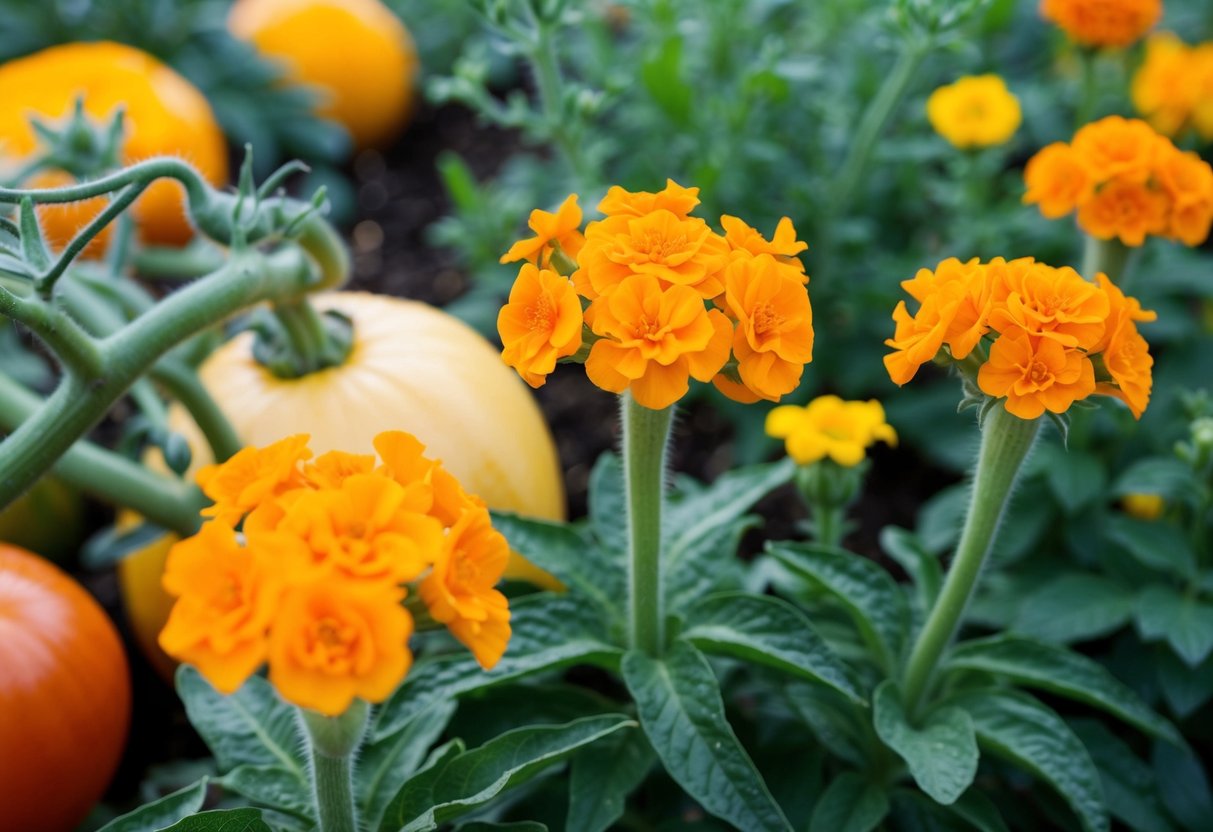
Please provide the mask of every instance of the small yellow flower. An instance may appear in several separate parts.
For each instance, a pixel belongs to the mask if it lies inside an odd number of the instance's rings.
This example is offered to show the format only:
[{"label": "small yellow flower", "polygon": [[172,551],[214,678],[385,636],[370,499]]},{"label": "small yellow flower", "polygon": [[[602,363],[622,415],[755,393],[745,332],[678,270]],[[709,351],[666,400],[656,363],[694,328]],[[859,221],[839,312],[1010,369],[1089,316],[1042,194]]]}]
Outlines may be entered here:
[{"label": "small yellow flower", "polygon": [[1165,505],[1162,495],[1143,493],[1131,493],[1124,495],[1121,502],[1124,510],[1127,514],[1139,519],[1149,521],[1157,520],[1163,513]]},{"label": "small yellow flower", "polygon": [[887,424],[883,408],[878,401],[845,401],[835,395],[824,395],[815,399],[806,406],[787,405],[774,408],[768,414],[765,425],[766,433],[772,437],[785,439],[787,452],[799,465],[808,465],[828,456],[843,467],[854,467],[865,458],[867,448],[879,440],[896,447],[897,436],[893,428]]},{"label": "small yellow flower", "polygon": [[966,76],[951,84],[936,89],[927,100],[927,114],[932,127],[949,142],[961,150],[1005,144],[1014,134],[1021,123],[1021,110],[1018,100],[1007,88],[1001,77],[991,74],[977,76]]}]

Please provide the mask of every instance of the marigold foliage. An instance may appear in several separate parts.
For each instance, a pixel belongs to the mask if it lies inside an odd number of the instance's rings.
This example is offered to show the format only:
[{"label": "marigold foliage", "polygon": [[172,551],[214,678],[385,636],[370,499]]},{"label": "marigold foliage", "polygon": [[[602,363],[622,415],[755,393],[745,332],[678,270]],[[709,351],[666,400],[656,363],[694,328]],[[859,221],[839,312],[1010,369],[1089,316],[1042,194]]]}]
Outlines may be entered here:
[{"label": "marigold foliage", "polygon": [[1076,211],[1078,225],[1091,236],[1105,240],[1117,238],[1127,246],[1141,246],[1149,236],[1163,236],[1195,247],[1205,240],[1213,223],[1213,169],[1195,153],[1182,151],[1142,120],[1110,116],[1080,128],[1069,144],[1058,142],[1045,147],[1030,159],[1025,169],[1025,203],[1038,204],[1045,217],[1057,218]]},{"label": "marigold foliage", "polygon": [[845,401],[835,395],[822,395],[804,406],[784,405],[772,409],[766,417],[765,430],[768,435],[785,440],[786,453],[801,465],[808,465],[828,457],[838,464],[848,468],[857,465],[866,457],[866,450],[879,440],[895,447],[897,443],[896,431],[886,422],[884,409],[878,401]]},{"label": "marigold foliage", "polygon": [[987,75],[962,77],[954,83],[937,88],[929,97],[927,103],[927,116],[934,130],[957,148],[970,149],[1000,145],[1008,141],[1019,127],[1022,117],[1019,101],[1007,88],[1002,78],[992,73]]},{"label": "marigold foliage", "polygon": [[267,661],[270,679],[285,700],[331,716],[344,712],[355,697],[380,703],[396,689],[412,664],[408,643],[414,621],[402,602],[413,588],[435,621],[445,624],[487,670],[500,659],[511,635],[507,599],[495,588],[508,562],[508,544],[492,527],[484,502],[466,493],[440,462],[426,458],[422,444],[405,432],[385,432],[375,438],[376,456],[331,452],[311,461],[307,435],[292,436],[264,448],[246,448],[222,465],[209,466],[199,473],[199,484],[215,504],[202,513],[210,519],[197,534],[173,546],[162,583],[176,601],[159,641],[168,654],[196,666],[218,690],[230,694]]},{"label": "marigold foliage", "polygon": [[[723,236],[692,212],[699,202],[697,190],[669,181],[661,192],[631,192],[612,186],[597,208],[605,217],[589,223],[581,235],[574,194],[554,214],[534,211],[529,225],[538,235],[515,244],[502,261],[527,260],[497,321],[505,359],[532,387],[540,387],[560,359],[584,361],[589,378],[599,387],[617,393],[630,392],[641,405],[658,410],[669,406],[688,392],[690,379],[711,382],[736,401],[776,400],[795,389],[812,354],[813,331],[805,268],[798,255],[807,249],[788,218],[782,218],[770,240],[737,217],[722,216]],[[551,257],[553,240],[561,248],[559,262]]]},{"label": "marigold foliage", "polygon": [[1062,29],[1070,39],[1079,44],[1092,47],[1125,47],[1137,41],[1157,23],[1162,13],[1162,0],[1041,0],[1040,11],[1042,16]]},{"label": "marigold foliage", "polygon": [[885,343],[895,350],[883,360],[892,380],[900,386],[913,378],[921,365],[931,361],[955,361],[976,372],[973,379],[984,394],[1004,400],[1007,411],[1023,419],[1034,419],[1048,411],[1058,415],[1092,394],[1110,395],[1125,402],[1138,419],[1150,400],[1153,360],[1135,324],[1157,318],[1100,273],[1092,284],[1068,267],[1056,268],[1028,259],[962,262],[952,257],[933,270],[924,269],[901,285],[919,306],[913,315],[904,300],[894,309],[895,334]]}]

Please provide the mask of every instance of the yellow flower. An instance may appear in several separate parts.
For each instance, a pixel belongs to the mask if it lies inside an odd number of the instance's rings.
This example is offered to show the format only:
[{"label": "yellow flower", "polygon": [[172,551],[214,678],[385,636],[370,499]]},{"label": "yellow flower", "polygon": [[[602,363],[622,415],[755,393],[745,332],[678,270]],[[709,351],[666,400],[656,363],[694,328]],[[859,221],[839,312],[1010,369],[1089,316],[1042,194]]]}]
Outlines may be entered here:
[{"label": "yellow flower", "polygon": [[928,119],[935,130],[957,148],[966,149],[994,146],[1007,142],[1015,133],[1021,122],[1021,110],[1018,100],[1007,88],[1002,78],[993,74],[963,77],[952,84],[937,88],[926,102]]},{"label": "yellow flower", "polygon": [[740,256],[768,254],[784,267],[787,274],[803,284],[807,284],[809,280],[803,263],[797,255],[808,249],[807,243],[798,240],[795,229],[790,218],[784,217],[779,221],[772,239],[768,240],[755,229],[737,217],[725,215],[721,217],[721,226],[726,230],[725,238],[735,254]]},{"label": "yellow flower", "polygon": [[566,255],[575,259],[584,243],[584,238],[579,229],[582,219],[582,212],[577,203],[577,194],[570,194],[554,214],[538,209],[533,210],[528,221],[528,226],[536,232],[536,236],[518,241],[499,259],[502,264],[523,260],[536,260],[539,266],[547,265],[556,243]]},{"label": "yellow flower", "polygon": [[823,395],[804,406],[787,405],[774,408],[767,415],[765,429],[769,436],[785,439],[787,454],[800,465],[807,465],[828,457],[844,467],[855,466],[864,459],[868,447],[879,441],[896,447],[897,436],[893,428],[887,424],[883,408],[878,401],[845,401],[835,395]]},{"label": "yellow flower", "polygon": [[1161,495],[1145,493],[1131,493],[1124,495],[1121,501],[1124,512],[1136,518],[1148,521],[1153,521],[1161,517],[1165,507],[1165,501]]}]

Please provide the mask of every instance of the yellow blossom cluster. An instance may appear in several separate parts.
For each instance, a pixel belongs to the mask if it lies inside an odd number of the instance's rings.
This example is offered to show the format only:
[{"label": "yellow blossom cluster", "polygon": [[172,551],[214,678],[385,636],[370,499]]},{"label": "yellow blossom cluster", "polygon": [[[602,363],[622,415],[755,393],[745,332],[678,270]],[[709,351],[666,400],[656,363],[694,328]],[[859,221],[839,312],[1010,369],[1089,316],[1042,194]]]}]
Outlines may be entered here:
[{"label": "yellow blossom cluster", "polygon": [[1172,33],[1161,33],[1151,37],[1147,42],[1144,60],[1133,78],[1131,92],[1134,107],[1161,133],[1173,137],[1192,129],[1205,141],[1213,141],[1213,41],[1190,47]]},{"label": "yellow blossom cluster", "polygon": [[1062,29],[1070,39],[1081,45],[1091,47],[1123,47],[1131,45],[1157,24],[1162,14],[1162,0],[1042,0],[1040,7],[1041,15]]},{"label": "yellow blossom cluster", "polygon": [[424,446],[406,432],[384,432],[373,440],[378,456],[331,451],[312,460],[306,435],[292,436],[264,448],[246,448],[221,465],[208,466],[197,475],[200,487],[215,502],[202,513],[208,520],[197,534],[176,544],[169,554],[162,585],[176,600],[159,640],[167,654],[194,665],[220,692],[231,693],[262,665],[268,663],[270,680],[285,700],[330,716],[345,712],[355,697],[380,703],[398,687],[412,663],[408,644],[414,621],[402,602],[412,587],[435,621],[442,623],[489,669],[502,657],[510,635],[508,603],[496,588],[510,555],[505,539],[492,528],[487,508],[436,461],[424,457]]},{"label": "yellow blossom cluster", "polygon": [[896,432],[886,421],[884,409],[878,401],[845,401],[836,395],[823,395],[809,402],[806,406],[786,405],[774,408],[766,415],[765,430],[769,436],[784,439],[787,454],[799,465],[809,465],[827,457],[843,467],[855,467],[865,458],[867,449],[878,441],[894,446],[898,443]]},{"label": "yellow blossom cluster", "polygon": [[605,218],[588,224],[583,235],[576,194],[569,197],[555,213],[533,211],[529,225],[536,235],[514,244],[502,262],[526,261],[497,320],[505,360],[534,388],[543,384],[559,359],[584,358],[587,375],[597,386],[615,393],[630,391],[638,403],[653,410],[668,407],[688,392],[690,378],[713,383],[729,397],[744,402],[775,400],[796,388],[813,348],[812,315],[804,267],[797,255],[805,250],[788,217],[780,221],[771,240],[736,217],[722,217],[723,236],[690,212],[699,204],[698,188],[685,188],[670,180],[661,192],[632,192],[613,186],[597,207]]},{"label": "yellow blossom cluster", "polygon": [[1000,145],[1008,141],[1019,127],[1022,116],[1018,99],[1008,90],[1002,78],[992,73],[987,75],[962,77],[954,83],[937,88],[929,97],[927,103],[927,115],[933,129],[958,149],[970,149]]},{"label": "yellow blossom cluster", "polygon": [[1038,204],[1043,215],[1055,219],[1076,210],[1078,225],[1091,236],[1105,240],[1117,238],[1127,246],[1141,246],[1149,235],[1164,236],[1194,247],[1207,238],[1213,218],[1213,169],[1198,154],[1182,151],[1142,120],[1110,116],[1079,128],[1070,143],[1058,142],[1048,145],[1030,159],[1025,169],[1025,203]]},{"label": "yellow blossom cluster", "polygon": [[1007,261],[999,257],[987,263],[950,258],[933,270],[923,269],[901,286],[920,306],[913,316],[901,300],[893,313],[897,331],[885,344],[896,350],[883,359],[892,380],[901,386],[913,378],[920,366],[941,356],[979,368],[975,378],[982,392],[995,398],[1004,398],[1007,411],[1023,419],[1035,419],[1047,411],[1063,414],[1073,403],[1094,394],[1111,395],[1125,402],[1137,418],[1145,409],[1151,392],[1153,359],[1135,323],[1154,320],[1157,314],[1142,309],[1137,299],[1125,296],[1104,274],[1097,275],[1097,283],[1089,283],[1070,267],[1055,268],[1028,258]]}]

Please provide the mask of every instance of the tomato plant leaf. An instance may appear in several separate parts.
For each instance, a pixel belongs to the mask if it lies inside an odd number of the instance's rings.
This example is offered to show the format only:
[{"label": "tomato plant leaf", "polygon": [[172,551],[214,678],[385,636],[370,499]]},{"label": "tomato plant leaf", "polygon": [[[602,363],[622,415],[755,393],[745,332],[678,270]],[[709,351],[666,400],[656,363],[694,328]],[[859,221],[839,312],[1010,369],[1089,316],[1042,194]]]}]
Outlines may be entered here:
[{"label": "tomato plant leaf", "polygon": [[207,778],[202,778],[198,782],[149,803],[106,824],[99,832],[144,832],[170,826],[183,818],[196,812],[202,807],[207,791]]},{"label": "tomato plant leaf", "polygon": [[1001,635],[962,644],[952,651],[945,666],[950,669],[985,672],[1005,677],[1020,685],[1036,688],[1099,708],[1155,737],[1175,743],[1183,742],[1180,735],[1171,723],[1151,710],[1133,691],[1114,677],[1100,664],[1067,649],[1013,636]]},{"label": "tomato plant leaf", "polygon": [[786,567],[799,576],[807,579],[837,599],[849,615],[863,638],[885,669],[892,670],[895,666],[909,627],[909,616],[904,594],[888,573],[874,562],[844,550],[808,544],[770,544],[767,549]]},{"label": "tomato plant leaf", "polygon": [[168,827],[163,828],[158,832],[274,832],[263,820],[261,809],[239,808],[238,809],[216,810],[204,812],[187,817]]},{"label": "tomato plant leaf", "polygon": [[645,779],[655,760],[653,751],[642,731],[616,732],[579,752],[572,757],[569,787],[569,805],[565,829],[581,832],[603,832],[609,828],[623,815],[627,796]]},{"label": "tomato plant leaf", "polygon": [[661,661],[634,650],[625,655],[622,667],[625,682],[633,697],[645,733],[669,775],[708,812],[740,828],[754,832],[791,829],[786,819],[726,719],[718,682],[705,657],[689,642],[678,640]]},{"label": "tomato plant leaf", "polygon": [[954,803],[972,784],[977,772],[979,753],[971,717],[964,710],[949,705],[929,712],[920,728],[911,725],[905,713],[896,684],[886,680],[876,690],[873,697],[873,720],[876,732],[882,741],[905,761],[917,785],[934,800],[945,805]]},{"label": "tomato plant leaf", "polygon": [[882,788],[854,772],[845,772],[834,779],[819,799],[814,809],[809,828],[809,832],[869,832],[881,822],[889,811],[888,797]]},{"label": "tomato plant leaf", "polygon": [[1213,606],[1161,584],[1154,584],[1145,588],[1137,598],[1136,611],[1137,629],[1144,640],[1151,642],[1165,640],[1189,667],[1196,667],[1213,652]]},{"label": "tomato plant leaf", "polygon": [[1108,832],[1109,822],[1099,775],[1085,746],[1057,714],[1027,694],[1004,689],[984,688],[962,693],[948,702],[967,711],[972,719],[979,743],[983,750],[1024,768],[1057,791],[1072,809],[1086,832]]},{"label": "tomato plant leaf", "polygon": [[766,665],[806,680],[829,686],[858,703],[864,703],[865,699],[849,678],[846,667],[811,626],[808,618],[795,607],[778,598],[739,592],[729,592],[709,596],[686,611],[686,625],[681,636],[706,652],[728,655],[750,662]]},{"label": "tomato plant leaf", "polygon": [[428,752],[446,728],[457,707],[455,699],[435,701],[412,717],[396,732],[376,741],[367,743],[358,752],[358,774],[355,780],[356,802],[365,827],[371,829],[377,828],[384,811],[401,784],[418,771]]},{"label": "tomato plant leaf", "polygon": [[294,708],[281,700],[269,682],[258,676],[250,677],[240,689],[231,695],[220,694],[192,667],[183,664],[176,673],[177,689],[191,723],[206,742],[214,755],[220,770],[226,772],[242,764],[280,766],[301,779],[306,777]]},{"label": "tomato plant leaf", "polygon": [[509,649],[494,669],[485,672],[469,653],[447,654],[418,662],[401,686],[377,713],[372,737],[377,741],[397,731],[416,715],[434,702],[443,701],[542,671],[553,670],[576,664],[594,664],[612,669],[616,668],[623,651],[608,642],[599,611],[576,596],[567,594],[537,593],[511,602],[511,638]]},{"label": "tomato plant leaf", "polygon": [[506,733],[473,750],[448,756],[406,781],[387,807],[379,827],[380,832],[419,832],[433,829],[487,802],[505,790],[524,783],[546,768],[560,762],[577,750],[620,730],[636,726],[635,722],[618,714],[583,718],[561,726],[536,726],[521,728]]}]

